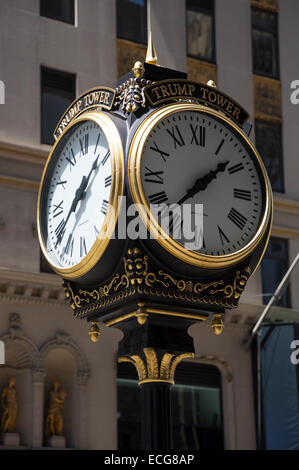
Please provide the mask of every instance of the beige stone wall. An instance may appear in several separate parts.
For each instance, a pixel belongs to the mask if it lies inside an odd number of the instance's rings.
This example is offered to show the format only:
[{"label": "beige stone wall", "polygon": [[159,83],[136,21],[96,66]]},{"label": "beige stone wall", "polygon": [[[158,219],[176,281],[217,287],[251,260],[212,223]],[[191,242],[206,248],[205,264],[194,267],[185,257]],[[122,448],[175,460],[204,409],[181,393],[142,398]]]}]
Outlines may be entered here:
[{"label": "beige stone wall", "polygon": [[[0,0],[0,79],[6,84],[6,105],[0,105],[0,334],[10,345],[9,359],[15,368],[0,367],[0,388],[4,385],[9,375],[16,375],[20,406],[20,418],[18,426],[22,445],[39,447],[43,443],[44,407],[51,382],[57,377],[68,391],[65,413],[67,446],[97,449],[115,449],[117,445],[116,392],[116,371],[115,360],[120,332],[105,327],[97,345],[90,342],[85,321],[73,320],[71,311],[63,302],[63,293],[58,277],[39,273],[39,249],[36,233],[36,206],[38,185],[49,147],[40,144],[40,65],[77,74],[77,95],[95,85],[115,86],[118,66],[123,74],[137,56],[144,54],[145,47],[127,45],[128,54],[116,39],[115,0],[91,0],[78,2],[77,23],[75,27],[60,22],[39,17],[39,2],[35,0]],[[215,79],[218,87],[238,100],[249,112],[253,121],[255,113],[255,88],[252,74],[250,5],[260,3],[269,8],[277,8],[277,1],[216,0],[215,22],[217,66],[186,59],[186,26],[183,0],[152,0],[152,29],[160,63],[167,67],[190,71],[190,79]],[[250,280],[239,309],[228,314],[226,327],[221,337],[214,336],[209,324],[196,325],[189,330],[194,337],[197,360],[218,365],[222,375],[226,449],[251,449],[255,448],[250,355],[239,348],[241,342],[257,314],[261,312],[261,277],[259,269]],[[299,200],[297,142],[299,131],[299,107],[290,103],[290,82],[299,78],[299,61],[297,52],[299,4],[297,0],[281,0],[279,4],[280,52],[281,81],[280,85],[286,191],[283,195],[275,194],[274,235],[290,239],[290,259],[299,251]],[[293,312],[274,308],[277,319],[289,314],[295,318],[299,309],[298,272],[293,275],[292,287]],[[9,320],[11,312],[19,313],[21,321],[20,337],[13,336],[16,332]],[[89,375],[78,375],[78,365],[84,356]],[[275,96],[269,105],[277,105]],[[161,1],[166,5],[161,14]]]}]

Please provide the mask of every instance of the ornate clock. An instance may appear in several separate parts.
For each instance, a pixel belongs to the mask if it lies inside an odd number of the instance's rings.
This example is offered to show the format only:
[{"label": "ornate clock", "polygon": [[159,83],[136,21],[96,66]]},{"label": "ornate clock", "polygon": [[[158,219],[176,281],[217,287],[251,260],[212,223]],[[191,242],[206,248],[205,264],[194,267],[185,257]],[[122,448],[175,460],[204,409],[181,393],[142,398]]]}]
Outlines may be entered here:
[{"label": "ornate clock", "polygon": [[[139,211],[143,222],[162,248],[181,261],[200,268],[216,269],[229,267],[243,260],[254,251],[262,239],[268,227],[272,209],[272,195],[265,169],[257,151],[248,139],[232,121],[220,113],[199,104],[184,103],[168,105],[158,109],[146,118],[138,130],[131,145],[128,164],[130,188],[134,202],[140,204]],[[151,208],[158,204],[182,206],[190,203],[192,214],[196,209],[196,204],[203,204],[203,236],[201,248],[195,250],[186,248],[187,244],[182,230],[180,240],[171,236],[176,224],[175,218],[171,222],[170,232],[166,233],[160,220],[152,214]],[[183,226],[183,220],[179,218],[178,223]]]},{"label": "ornate clock", "polygon": [[92,270],[104,254],[114,230],[118,214],[118,196],[123,195],[124,175],[124,165],[122,145],[119,133],[111,118],[102,112],[85,112],[69,124],[56,142],[50,154],[43,173],[38,198],[38,232],[41,247],[46,258],[54,270],[66,279],[77,279],[81,278]]}]

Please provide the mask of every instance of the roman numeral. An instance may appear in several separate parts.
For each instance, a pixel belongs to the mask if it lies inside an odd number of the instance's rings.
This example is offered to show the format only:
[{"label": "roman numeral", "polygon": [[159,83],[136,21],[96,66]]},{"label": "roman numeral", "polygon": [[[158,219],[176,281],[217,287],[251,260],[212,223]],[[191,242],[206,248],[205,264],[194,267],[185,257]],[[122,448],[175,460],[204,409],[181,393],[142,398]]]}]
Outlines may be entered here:
[{"label": "roman numeral", "polygon": [[68,255],[70,252],[70,256],[74,255],[73,254],[73,252],[74,240],[72,234],[69,234],[69,236],[66,245],[64,249],[64,253]]},{"label": "roman numeral", "polygon": [[196,145],[199,145],[203,147],[205,146],[206,136],[206,128],[202,126],[199,126],[199,136],[198,134],[197,136],[198,126],[194,127],[193,126],[191,123],[190,126],[192,133],[192,138],[191,143],[192,145],[195,140]]},{"label": "roman numeral", "polygon": [[218,155],[219,151],[221,150],[222,146],[224,143],[224,141],[225,143],[224,138],[220,143],[216,151],[215,150],[215,155]]},{"label": "roman numeral", "polygon": [[89,139],[89,134],[85,134],[82,139],[80,138],[79,140],[81,153],[84,155],[88,153]]},{"label": "roman numeral", "polygon": [[101,134],[100,132],[97,138],[96,144],[94,152],[95,155],[97,150],[97,149],[101,135]]},{"label": "roman numeral", "polygon": [[153,204],[161,204],[168,201],[168,198],[166,193],[164,192],[166,191],[162,191],[154,194],[150,196],[149,197],[150,203]]},{"label": "roman numeral", "polygon": [[85,237],[80,237],[80,257],[82,257],[87,254],[86,244],[85,239]]},{"label": "roman numeral", "polygon": [[228,172],[231,174],[235,173],[236,172],[240,171],[244,169],[244,167],[242,163],[240,163],[232,167],[228,168]]},{"label": "roman numeral", "polygon": [[248,190],[234,189],[234,197],[238,199],[242,199],[247,201],[251,201],[252,197],[251,195],[251,191]]},{"label": "roman numeral", "polygon": [[108,150],[101,162],[102,166],[104,166],[108,159],[110,155],[110,150]]},{"label": "roman numeral", "polygon": [[61,240],[65,231],[65,222],[63,218],[55,230],[55,233],[57,238],[57,242],[58,244]]},{"label": "roman numeral", "polygon": [[163,151],[159,148],[155,142],[153,143],[154,147],[152,146],[149,148],[154,151],[155,151],[160,154],[164,162],[166,162],[166,157],[167,159],[170,155],[167,153]]},{"label": "roman numeral", "polygon": [[168,133],[173,139],[173,140],[175,148],[176,150],[178,144],[180,147],[185,145],[185,143],[179,129],[177,125],[174,126],[176,127],[172,127],[172,130],[166,129],[166,130]]},{"label": "roman numeral", "polygon": [[108,201],[104,199],[102,202],[101,212],[105,215],[107,214],[108,205]]},{"label": "roman numeral", "polygon": [[228,216],[228,217],[239,229],[243,230],[245,225],[247,221],[247,218],[245,217],[239,212],[236,209],[232,208],[229,213]]},{"label": "roman numeral", "polygon": [[62,185],[63,189],[65,189],[65,186],[64,185],[68,182],[66,180],[64,181],[61,180],[61,177],[57,177],[59,178],[59,181],[55,184],[58,185]]},{"label": "roman numeral", "polygon": [[73,149],[71,149],[71,151],[69,153],[69,157],[66,157],[66,159],[70,164],[70,170],[71,170],[73,165],[74,167],[76,163],[76,160],[75,155]]},{"label": "roman numeral", "polygon": [[58,216],[62,214],[63,213],[63,209],[62,204],[63,204],[63,200],[57,205],[53,204],[53,205],[55,208],[53,211],[53,218]]},{"label": "roman numeral", "polygon": [[224,245],[224,240],[227,244],[228,243],[230,242],[226,235],[225,234],[219,226],[217,225],[218,230],[222,245]]},{"label": "roman numeral", "polygon": [[164,171],[153,171],[147,167],[144,168],[148,171],[144,174],[145,178],[145,181],[148,182],[160,184],[163,184],[164,182],[163,178],[160,175],[164,174]]},{"label": "roman numeral", "polygon": [[111,185],[112,176],[111,175],[105,178],[105,187],[107,187]]}]

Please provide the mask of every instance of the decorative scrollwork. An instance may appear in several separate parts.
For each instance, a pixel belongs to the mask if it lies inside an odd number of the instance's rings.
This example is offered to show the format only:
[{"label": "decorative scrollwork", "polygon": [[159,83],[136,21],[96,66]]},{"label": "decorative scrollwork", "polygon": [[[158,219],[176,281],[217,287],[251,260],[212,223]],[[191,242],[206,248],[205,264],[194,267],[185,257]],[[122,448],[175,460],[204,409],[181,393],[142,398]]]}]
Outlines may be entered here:
[{"label": "decorative scrollwork", "polygon": [[115,107],[121,107],[124,111],[128,113],[133,112],[137,112],[141,107],[145,109],[146,103],[146,99],[144,93],[144,86],[154,83],[151,81],[143,78],[144,70],[141,62],[136,62],[133,68],[134,78],[131,78],[116,88],[116,92]]},{"label": "decorative scrollwork", "polygon": [[75,312],[75,317],[82,317],[95,310],[101,309],[107,306],[118,302],[130,296],[137,294],[149,296],[161,297],[188,302],[212,305],[217,305],[226,308],[233,308],[237,307],[239,297],[241,296],[251,272],[249,267],[236,271],[232,281],[228,282],[223,279],[216,280],[205,283],[181,279],[176,279],[170,274],[160,269],[156,272],[150,268],[148,255],[143,254],[138,247],[128,249],[127,254],[123,259],[123,271],[114,275],[110,282],[100,286],[90,291],[85,289],[75,290],[71,283],[66,281],[64,285],[67,298]]}]

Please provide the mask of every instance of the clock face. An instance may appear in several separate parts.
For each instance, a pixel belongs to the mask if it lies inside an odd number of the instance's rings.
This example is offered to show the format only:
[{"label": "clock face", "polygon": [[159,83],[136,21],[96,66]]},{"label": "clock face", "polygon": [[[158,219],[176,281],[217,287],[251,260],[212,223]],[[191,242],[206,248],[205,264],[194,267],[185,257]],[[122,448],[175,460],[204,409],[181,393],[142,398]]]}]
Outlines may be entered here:
[{"label": "clock face", "polygon": [[[140,176],[138,193],[153,213],[153,205],[158,204],[181,208],[181,216],[170,216],[169,232],[172,238],[177,233],[176,241],[182,246],[195,253],[209,257],[227,257],[247,247],[259,231],[262,220],[265,214],[266,198],[266,184],[262,166],[253,148],[236,127],[225,118],[218,117],[216,112],[205,110],[196,105],[176,105],[183,110],[175,112],[162,112],[162,118],[155,121],[148,132],[139,149]],[[195,242],[195,236],[199,238],[193,245],[198,247],[189,249],[191,241]],[[198,211],[203,213],[202,219],[194,217]],[[202,220],[202,227],[196,227],[196,222]],[[157,222],[160,226],[164,217]],[[187,222],[186,215],[192,215]],[[194,238],[189,238],[192,232]]]},{"label": "clock face", "polygon": [[104,131],[98,123],[92,120],[81,120],[69,128],[54,149],[44,179],[40,198],[41,228],[44,249],[51,264],[58,268],[71,268],[79,264],[88,255],[99,238],[99,235],[105,224],[108,207],[111,197],[111,191],[113,179],[113,164],[111,156],[111,150]]}]

